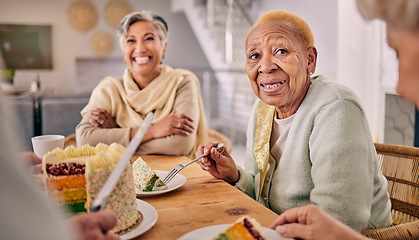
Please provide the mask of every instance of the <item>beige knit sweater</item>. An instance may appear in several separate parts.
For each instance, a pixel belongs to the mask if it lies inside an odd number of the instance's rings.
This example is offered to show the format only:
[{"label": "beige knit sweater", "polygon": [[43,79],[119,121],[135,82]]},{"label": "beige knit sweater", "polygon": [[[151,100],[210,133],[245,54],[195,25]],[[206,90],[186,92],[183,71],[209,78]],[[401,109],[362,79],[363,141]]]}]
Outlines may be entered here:
[{"label": "beige knit sweater", "polygon": [[[145,115],[149,112],[154,112],[154,118],[152,124],[160,121],[174,110],[178,113],[183,113],[190,117],[194,120],[193,124],[195,131],[188,136],[172,135],[162,138],[150,140],[141,144],[136,153],[143,154],[186,155],[193,155],[198,145],[208,141],[206,122],[203,107],[199,86],[199,81],[195,75],[189,71],[181,69],[174,69],[166,65],[161,65],[161,73],[148,85],[144,89],[140,89],[132,78],[130,70],[126,68],[123,78],[118,78],[108,77],[102,80],[93,91],[91,96],[89,102],[81,112],[83,118],[76,128],[76,137],[78,146],[85,144],[95,145],[101,142],[108,144],[115,142],[127,146],[130,140],[130,129],[140,126],[143,122]],[[106,129],[99,128],[92,126],[89,122],[89,117],[85,114],[94,108],[100,108],[104,109],[113,117],[120,128]]]}]

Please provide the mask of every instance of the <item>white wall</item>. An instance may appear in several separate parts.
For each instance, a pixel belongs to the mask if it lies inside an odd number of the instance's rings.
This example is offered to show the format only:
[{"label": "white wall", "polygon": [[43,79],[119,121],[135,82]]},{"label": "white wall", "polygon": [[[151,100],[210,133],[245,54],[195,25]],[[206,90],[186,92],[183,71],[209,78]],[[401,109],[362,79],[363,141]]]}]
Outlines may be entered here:
[{"label": "white wall", "polygon": [[317,68],[314,74],[322,74],[334,82],[338,76],[336,71],[337,65],[337,1],[335,0],[263,0],[259,5],[259,16],[267,11],[275,9],[283,9],[294,13],[302,17],[309,25],[313,33],[316,47],[318,51]]},{"label": "white wall", "polygon": [[[97,24],[94,28],[84,33],[72,28],[67,19],[67,11],[69,7],[76,0],[0,0],[0,23],[19,24],[48,24],[52,25],[52,40],[53,70],[17,70],[15,80],[15,87],[29,87],[30,83],[36,76],[39,72],[41,80],[41,86],[49,88],[54,88],[64,93],[71,93],[75,89],[76,75],[76,59],[80,58],[93,59],[98,57],[92,51],[89,46],[90,39],[97,31],[105,31],[115,36],[116,30],[107,25],[104,18],[104,9],[109,0],[89,0],[95,5],[99,15]],[[134,11],[146,9],[155,11],[165,18],[169,25],[169,39],[165,62],[166,63],[176,67],[199,68],[209,68],[208,63],[185,17],[182,13],[172,13],[170,10],[170,0],[125,0],[130,3]],[[115,37],[114,50],[107,58],[122,58],[122,53]],[[120,75],[123,73],[115,73],[115,75]]]},{"label": "white wall", "polygon": [[338,82],[351,88],[358,96],[364,108],[370,127],[373,139],[381,142],[384,138],[384,117],[385,97],[381,84],[382,80],[381,65],[381,52],[383,43],[383,23],[376,21],[366,22],[359,13],[354,0],[338,0],[338,39],[338,53],[337,51],[338,61],[337,70]]}]

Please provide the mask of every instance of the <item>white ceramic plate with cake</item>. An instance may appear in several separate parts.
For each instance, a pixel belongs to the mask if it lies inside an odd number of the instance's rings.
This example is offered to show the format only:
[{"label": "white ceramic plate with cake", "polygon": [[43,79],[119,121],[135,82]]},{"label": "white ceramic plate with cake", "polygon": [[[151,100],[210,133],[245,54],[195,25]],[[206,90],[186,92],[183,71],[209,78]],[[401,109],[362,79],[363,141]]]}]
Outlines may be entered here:
[{"label": "white ceramic plate with cake", "polygon": [[[178,240],[209,240],[214,239],[217,235],[217,233],[221,232],[228,228],[230,224],[222,224],[218,225],[214,225],[197,229],[185,234],[185,235],[181,236]],[[289,238],[284,238],[279,235],[278,233],[271,229],[270,228],[262,227],[262,232],[261,230],[262,235],[267,239],[265,240],[293,240]]]},{"label": "white ceramic plate with cake", "polygon": [[121,235],[120,236],[121,239],[125,240],[134,238],[144,233],[150,229],[154,226],[157,220],[158,216],[156,209],[150,204],[144,201],[137,199],[137,209],[142,213],[143,219],[139,224],[133,227],[133,229]]},{"label": "white ceramic plate with cake", "polygon": [[[137,196],[141,197],[158,195],[161,194],[169,192],[179,188],[185,184],[187,180],[183,175],[179,174],[178,174],[167,184],[168,188],[163,190],[159,190],[146,192],[140,190],[136,188],[136,192]],[[154,170],[156,171],[154,172],[162,179],[163,179],[168,175],[169,171]]]}]

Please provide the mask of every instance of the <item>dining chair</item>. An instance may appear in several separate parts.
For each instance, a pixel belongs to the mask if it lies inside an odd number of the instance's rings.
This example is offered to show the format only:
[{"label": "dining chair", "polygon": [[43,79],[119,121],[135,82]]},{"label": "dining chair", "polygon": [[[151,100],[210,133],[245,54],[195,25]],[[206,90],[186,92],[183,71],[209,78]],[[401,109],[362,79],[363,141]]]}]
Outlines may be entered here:
[{"label": "dining chair", "polygon": [[75,133],[73,133],[71,134],[66,136],[64,142],[64,148],[66,148],[68,146],[74,145],[72,146],[77,147],[76,136],[75,138]]},{"label": "dining chair", "polygon": [[225,147],[228,153],[231,153],[232,149],[232,144],[228,137],[223,134],[220,132],[214,129],[208,129],[208,133],[209,141],[212,142],[224,143],[225,145]]},{"label": "dining chair", "polygon": [[375,146],[383,175],[387,178],[388,184],[388,190],[391,202],[391,212],[393,220],[393,226],[370,231],[362,232],[366,236],[375,239],[396,239],[400,240],[407,239],[419,239],[419,148],[407,146],[387,144],[375,143]]}]

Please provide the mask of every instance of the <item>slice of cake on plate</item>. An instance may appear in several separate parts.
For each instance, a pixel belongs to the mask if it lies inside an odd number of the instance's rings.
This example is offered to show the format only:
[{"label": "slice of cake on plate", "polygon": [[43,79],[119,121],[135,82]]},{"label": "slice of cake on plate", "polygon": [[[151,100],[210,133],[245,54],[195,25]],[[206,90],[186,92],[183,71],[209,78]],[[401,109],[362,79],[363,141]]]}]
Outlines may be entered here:
[{"label": "slice of cake on plate", "polygon": [[262,229],[259,223],[254,219],[248,216],[241,216],[237,221],[232,224],[224,231],[220,233],[219,233],[217,237],[213,238],[215,240],[265,240],[265,237],[262,235],[261,230]]},{"label": "slice of cake on plate", "polygon": [[137,188],[142,191],[147,192],[149,191],[164,190],[168,188],[166,184],[164,184],[160,177],[151,168],[140,156],[138,159],[133,162],[132,167],[134,179],[134,182]]},{"label": "slice of cake on plate", "polygon": [[[119,160],[125,151],[125,147],[115,143],[110,145],[102,144],[98,144],[95,148],[89,145],[85,145],[78,149],[72,146],[68,147],[64,150],[56,149],[46,154],[43,160],[43,168],[45,184],[48,194],[69,212],[73,214],[87,211],[95,198],[103,186]],[[118,223],[112,231],[119,233],[127,230],[135,224],[142,220],[142,215],[137,209],[136,197],[131,165],[128,164],[107,202],[106,209],[114,212],[118,218]]]}]

